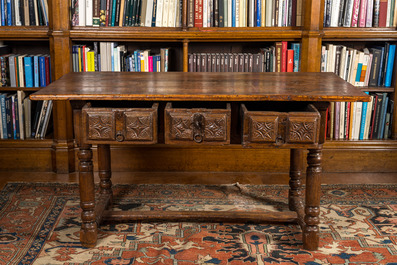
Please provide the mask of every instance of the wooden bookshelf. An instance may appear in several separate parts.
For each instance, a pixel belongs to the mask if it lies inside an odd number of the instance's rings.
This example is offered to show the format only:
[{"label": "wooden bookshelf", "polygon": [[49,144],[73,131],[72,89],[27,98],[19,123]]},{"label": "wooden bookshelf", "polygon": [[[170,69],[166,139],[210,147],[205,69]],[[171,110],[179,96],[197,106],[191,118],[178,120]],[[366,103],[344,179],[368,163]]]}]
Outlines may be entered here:
[{"label": "wooden bookshelf", "polygon": [[[187,28],[186,0],[183,1],[182,26],[178,28],[112,27],[71,27],[69,1],[54,0],[49,2],[49,27],[0,27],[0,40],[20,41],[24,42],[37,41],[42,46],[42,41],[46,42],[50,49],[53,81],[71,71],[71,49],[73,44],[94,41],[114,41],[130,43],[147,43],[161,47],[163,43],[173,43],[180,54],[176,71],[188,71],[188,54],[191,50],[204,43],[205,52],[213,52],[219,43],[232,46],[237,45],[257,45],[261,43],[273,43],[277,41],[292,41],[301,43],[301,72],[319,72],[321,61],[321,45],[325,42],[348,42],[352,43],[381,42],[397,42],[397,30],[393,28],[323,28],[323,20],[324,0],[303,0],[303,18],[301,27],[227,28]],[[157,146],[139,147],[132,148],[112,147],[112,154],[115,160],[114,171],[200,171],[237,171],[244,172],[261,171],[264,167],[272,172],[288,172],[285,161],[289,157],[287,153],[262,150],[251,150],[235,146],[229,147],[194,148]],[[74,172],[76,156],[74,138],[72,128],[72,112],[69,102],[58,102],[54,105],[53,114],[54,131],[53,139],[29,141],[0,141],[1,153],[10,153],[8,166],[1,166],[0,170],[10,170],[12,161],[16,161],[14,169],[18,170],[18,165],[27,161],[29,166],[20,170],[45,171],[52,170],[59,173]],[[349,141],[328,141],[324,147],[324,155],[331,158],[324,166],[325,172],[332,172],[336,163],[340,171],[347,172],[397,172],[397,115],[395,106],[393,120],[393,140]],[[366,91],[391,93],[393,99],[397,103],[397,95],[394,88],[396,84],[397,66],[395,62],[392,88],[376,87],[361,88]],[[164,169],[160,163],[152,164],[144,158],[155,156],[158,161],[166,160],[169,167]],[[229,162],[224,169],[206,155],[209,151],[213,157]],[[44,161],[35,167],[28,159],[38,155]],[[186,164],[182,162],[187,155],[194,164]],[[2,88],[0,91],[6,91],[10,88]],[[233,161],[240,161],[238,165]],[[124,161],[136,161],[127,163]]]}]

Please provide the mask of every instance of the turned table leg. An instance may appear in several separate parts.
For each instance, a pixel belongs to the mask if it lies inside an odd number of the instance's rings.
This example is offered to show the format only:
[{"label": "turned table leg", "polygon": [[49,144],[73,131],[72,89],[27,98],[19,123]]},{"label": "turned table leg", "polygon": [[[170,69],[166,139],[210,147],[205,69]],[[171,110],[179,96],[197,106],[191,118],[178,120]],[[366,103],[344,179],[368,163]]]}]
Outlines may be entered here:
[{"label": "turned table leg", "polygon": [[320,210],[321,174],[322,170],[321,166],[322,154],[322,148],[316,149],[309,149],[309,152],[307,156],[307,162],[308,164],[306,178],[306,191],[305,214],[305,225],[303,233],[303,243],[304,249],[311,250],[317,250],[319,245],[319,218]]},{"label": "turned table leg", "polygon": [[100,193],[102,194],[106,194],[110,196],[110,204],[112,204],[112,192],[111,171],[111,162],[110,149],[110,145],[99,144],[98,147],[98,164],[100,183]]},{"label": "turned table leg", "polygon": [[78,153],[79,163],[79,177],[80,199],[80,203],[82,210],[81,216],[82,222],[80,234],[80,238],[81,244],[85,247],[94,247],[96,243],[97,239],[97,227],[95,211],[95,191],[93,170],[92,155],[91,145],[85,144],[81,145]]},{"label": "turned table leg", "polygon": [[302,163],[303,149],[290,149],[290,176],[289,185],[290,187],[288,197],[289,209],[292,211],[297,211],[303,208],[303,204],[302,197],[303,199],[302,190]]}]

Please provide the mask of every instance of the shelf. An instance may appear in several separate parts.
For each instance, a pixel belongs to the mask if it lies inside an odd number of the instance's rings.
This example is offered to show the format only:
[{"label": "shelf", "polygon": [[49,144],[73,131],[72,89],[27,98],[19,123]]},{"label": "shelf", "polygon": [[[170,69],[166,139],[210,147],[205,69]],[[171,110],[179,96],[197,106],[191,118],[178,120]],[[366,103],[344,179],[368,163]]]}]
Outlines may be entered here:
[{"label": "shelf", "polygon": [[324,144],[324,149],[356,149],[354,150],[361,149],[391,149],[396,150],[397,148],[397,141],[395,140],[390,139],[386,140],[327,140]]},{"label": "shelf", "polygon": [[153,41],[181,41],[185,40],[194,41],[214,41],[218,42],[231,41],[240,41],[287,40],[299,40],[302,36],[302,32],[299,28],[285,27],[267,27],[263,28],[259,27],[239,28],[188,28],[186,31],[180,28],[152,27],[94,27],[74,27],[70,32],[71,39],[80,40],[104,40],[108,41],[123,40],[139,40],[146,41],[149,39]]},{"label": "shelf", "polygon": [[47,40],[49,39],[48,32],[48,27],[46,26],[4,26],[0,27],[0,38],[3,40],[16,40],[21,41],[21,40],[25,41],[38,40]]},{"label": "shelf", "polygon": [[50,148],[53,144],[53,139],[27,139],[23,140],[5,139],[0,139],[0,142],[1,148],[31,148],[29,147],[36,148]]},{"label": "shelf", "polygon": [[397,41],[397,31],[393,28],[352,28],[336,27],[334,28],[324,28],[323,33],[324,33],[323,37],[323,41],[333,41],[337,40],[342,41],[356,40],[371,41]]},{"label": "shelf", "polygon": [[371,92],[384,92],[393,93],[394,91],[394,87],[357,87],[359,88],[363,91],[368,92],[366,91]]},{"label": "shelf", "polygon": [[6,86],[8,87],[0,87],[0,92],[3,91],[15,91],[19,90],[26,91],[30,91],[34,92],[35,91],[39,91],[41,87],[12,87]]}]

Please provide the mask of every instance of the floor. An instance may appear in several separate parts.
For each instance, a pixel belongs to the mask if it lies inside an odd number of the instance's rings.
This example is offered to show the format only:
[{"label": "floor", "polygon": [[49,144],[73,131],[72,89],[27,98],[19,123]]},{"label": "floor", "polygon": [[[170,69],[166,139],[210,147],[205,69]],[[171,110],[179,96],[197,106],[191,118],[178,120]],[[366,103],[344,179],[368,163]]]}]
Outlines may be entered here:
[{"label": "floor", "polygon": [[[247,184],[288,184],[289,179],[288,174],[277,174],[251,173],[233,172],[229,173],[211,172],[186,172],[182,173],[178,172],[141,172],[137,173],[119,172],[113,172],[112,179],[112,183],[161,183],[200,184],[230,184],[234,183]],[[322,180],[322,184],[360,184],[383,183],[390,183],[397,184],[397,173],[323,173]],[[8,182],[61,182],[78,183],[78,173],[64,174],[60,174],[44,172],[0,172],[0,189]],[[95,173],[96,182],[99,178]]]}]

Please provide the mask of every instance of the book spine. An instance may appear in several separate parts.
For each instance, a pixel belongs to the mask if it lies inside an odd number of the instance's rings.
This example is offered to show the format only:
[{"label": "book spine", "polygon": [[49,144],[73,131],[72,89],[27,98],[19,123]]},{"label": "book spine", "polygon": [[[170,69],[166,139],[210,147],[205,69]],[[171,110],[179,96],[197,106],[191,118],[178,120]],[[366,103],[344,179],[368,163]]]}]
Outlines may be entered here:
[{"label": "book spine", "polygon": [[[362,105],[362,112],[360,125],[359,136],[359,140],[363,140],[364,138],[364,134],[366,123],[365,125],[366,120],[367,110],[368,103],[367,102],[363,102]],[[369,94],[368,92],[365,93]]]},{"label": "book spine", "polygon": [[358,22],[358,27],[364,27],[366,26],[366,22],[367,6],[368,1],[366,0],[361,0],[360,7]]},{"label": "book spine", "polygon": [[372,27],[373,25],[373,17],[374,5],[374,1],[370,0],[372,1],[368,1],[367,6],[366,23],[366,27]]},{"label": "book spine", "polygon": [[393,71],[394,61],[395,55],[396,45],[390,45],[389,50],[387,64],[386,68],[385,85],[386,87],[390,87],[391,85],[392,75]]},{"label": "book spine", "polygon": [[40,87],[45,87],[46,85],[46,73],[45,60],[44,56],[40,56],[39,59],[39,67],[40,83]]},{"label": "book spine", "polygon": [[33,87],[33,72],[32,61],[32,57],[30,56],[26,56],[22,59],[24,59],[25,81],[25,87]]},{"label": "book spine", "polygon": [[380,0],[379,11],[379,27],[386,27],[387,9],[388,0]]},{"label": "book spine", "polygon": [[7,125],[6,108],[6,98],[5,94],[0,94],[0,109],[2,124],[2,139],[6,139],[8,138],[7,133]]},{"label": "book spine", "polygon": [[286,72],[287,68],[287,43],[286,41],[282,41],[282,47],[281,64],[281,72]]},{"label": "book spine", "polygon": [[354,2],[356,0],[347,0],[345,13],[343,26],[346,27],[351,27],[352,21],[353,8]]},{"label": "book spine", "polygon": [[360,6],[360,0],[354,0],[353,4],[352,19],[351,23],[351,27],[357,27],[358,21],[358,17]]},{"label": "book spine", "polygon": [[388,103],[389,97],[388,99],[387,93],[383,93],[382,108],[381,106],[380,117],[378,132],[378,139],[382,139],[384,134],[385,118]]}]

